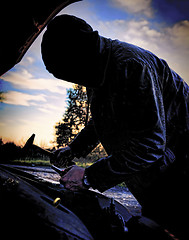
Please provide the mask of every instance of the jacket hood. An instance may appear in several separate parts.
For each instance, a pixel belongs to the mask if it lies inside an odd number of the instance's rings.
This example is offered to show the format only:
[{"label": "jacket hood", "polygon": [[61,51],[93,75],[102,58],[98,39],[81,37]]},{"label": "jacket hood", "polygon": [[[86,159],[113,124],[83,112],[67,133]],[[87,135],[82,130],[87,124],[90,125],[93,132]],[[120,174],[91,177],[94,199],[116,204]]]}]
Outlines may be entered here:
[{"label": "jacket hood", "polygon": [[41,47],[42,57],[47,70],[51,73],[57,78],[78,84],[91,88],[95,88],[101,85],[103,80],[104,70],[106,66],[109,53],[109,49],[112,41],[103,37],[99,36],[98,32],[93,30],[92,27],[83,20],[74,16],[66,15],[61,15],[52,20],[48,26],[46,31],[44,34]]}]

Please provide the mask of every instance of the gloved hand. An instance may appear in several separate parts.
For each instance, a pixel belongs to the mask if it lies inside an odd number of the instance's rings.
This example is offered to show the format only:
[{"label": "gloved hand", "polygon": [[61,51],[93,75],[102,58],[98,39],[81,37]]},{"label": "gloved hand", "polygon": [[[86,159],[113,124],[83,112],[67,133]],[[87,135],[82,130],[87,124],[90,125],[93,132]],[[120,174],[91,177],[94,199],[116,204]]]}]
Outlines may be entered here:
[{"label": "gloved hand", "polygon": [[75,164],[72,160],[73,160],[75,156],[74,155],[72,152],[70,147],[68,145],[67,147],[61,148],[53,152],[54,156],[54,157],[50,159],[51,164],[52,164],[58,167],[68,167]]}]

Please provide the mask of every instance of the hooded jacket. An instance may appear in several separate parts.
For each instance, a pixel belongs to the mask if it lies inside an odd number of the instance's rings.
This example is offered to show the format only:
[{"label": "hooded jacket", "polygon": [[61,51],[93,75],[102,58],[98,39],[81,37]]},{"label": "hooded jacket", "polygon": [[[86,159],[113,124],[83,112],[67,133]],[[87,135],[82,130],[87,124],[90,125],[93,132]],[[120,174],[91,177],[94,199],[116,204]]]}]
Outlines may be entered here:
[{"label": "hooded jacket", "polygon": [[[108,39],[98,35],[98,33],[88,29],[83,38],[85,42],[82,48],[81,54],[76,53],[78,48],[78,43],[77,39],[70,46],[74,49],[71,54],[74,64],[68,64],[64,68],[65,60],[61,54],[55,61],[54,52],[49,55],[44,51],[45,41],[42,44],[42,51],[45,61],[47,69],[59,78],[64,79],[69,75],[68,80],[77,83],[81,84],[87,87],[88,96],[92,117],[88,124],[78,135],[70,145],[71,148],[77,157],[85,156],[96,147],[100,140],[109,156],[102,158],[91,166],[86,169],[86,173],[91,186],[101,191],[104,191],[120,182],[125,181],[137,195],[139,187],[131,181],[140,175],[140,184],[142,188],[153,184],[159,175],[173,165],[180,166],[176,169],[183,171],[188,164],[189,158],[189,87],[181,78],[177,73],[170,69],[167,63],[150,52],[134,45],[116,40]],[[46,31],[44,39],[50,34]],[[63,45],[66,43],[61,42],[58,36],[58,41]],[[74,52],[77,56],[75,62],[74,58]],[[85,40],[90,35],[90,40]],[[87,51],[84,50],[87,43]],[[70,57],[69,52],[66,56]],[[73,36],[69,37],[73,40]],[[75,65],[77,61],[77,67]]]},{"label": "hooded jacket", "polygon": [[[86,156],[97,144],[99,139],[109,156],[98,161],[86,169],[87,174],[91,185],[101,191],[103,191],[120,182],[127,180],[133,176],[152,169],[157,166],[158,170],[165,171],[173,162],[178,161],[179,166],[184,167],[188,164],[189,134],[189,87],[180,77],[180,76],[170,69],[166,62],[150,52],[136,46],[116,40],[113,40],[100,37],[100,52],[106,55],[106,66],[101,83],[97,89],[94,85],[93,91],[89,90],[89,96],[91,107],[92,119],[76,138],[70,145],[71,149],[80,156]],[[149,177],[146,182],[150,181]]]}]

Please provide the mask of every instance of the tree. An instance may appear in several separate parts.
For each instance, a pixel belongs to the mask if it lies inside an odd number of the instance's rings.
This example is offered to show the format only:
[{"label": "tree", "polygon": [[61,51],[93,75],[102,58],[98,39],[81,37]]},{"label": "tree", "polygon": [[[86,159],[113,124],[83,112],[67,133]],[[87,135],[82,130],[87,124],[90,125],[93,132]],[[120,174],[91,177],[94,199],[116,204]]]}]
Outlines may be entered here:
[{"label": "tree", "polygon": [[[4,92],[1,90],[0,93],[0,103],[2,103],[5,98],[4,96]],[[0,81],[0,89],[4,89],[3,88],[3,85],[2,87],[3,83],[4,82]]]},{"label": "tree", "polygon": [[55,125],[57,147],[59,147],[63,146],[63,147],[71,142],[81,129],[84,127],[87,115],[87,108],[88,104],[87,103],[87,99],[86,88],[82,86],[78,85],[74,85],[74,86],[73,90],[72,88],[67,90],[67,108],[63,116],[63,117],[62,121],[58,122],[56,126]]},{"label": "tree", "polygon": [[[62,121],[58,122],[56,126],[55,125],[56,135],[56,139],[57,147],[63,147],[69,144],[81,130],[85,125],[86,119],[91,117],[90,110],[88,113],[88,108],[87,97],[86,88],[78,85],[75,85],[73,89],[68,89],[67,92],[67,108],[63,116],[63,117]],[[80,162],[84,163],[82,164],[86,164],[89,162],[94,162],[100,158],[107,156],[106,152],[101,144],[100,144],[84,159],[80,158]]]},{"label": "tree", "polygon": [[21,155],[21,147],[16,145],[16,144],[12,142],[8,142],[4,144],[2,138],[0,138],[0,152],[1,160],[0,160],[1,162],[5,162],[17,159],[19,159]]},{"label": "tree", "polygon": [[4,92],[0,91],[0,102],[3,102],[4,98],[3,93]]}]

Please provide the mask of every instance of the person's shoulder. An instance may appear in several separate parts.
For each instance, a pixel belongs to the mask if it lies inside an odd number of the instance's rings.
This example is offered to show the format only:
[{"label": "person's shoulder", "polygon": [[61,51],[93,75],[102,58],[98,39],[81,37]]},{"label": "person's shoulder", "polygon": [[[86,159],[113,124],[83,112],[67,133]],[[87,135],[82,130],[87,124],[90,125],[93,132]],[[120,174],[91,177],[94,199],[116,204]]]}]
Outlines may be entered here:
[{"label": "person's shoulder", "polygon": [[125,42],[121,41],[116,39],[117,40],[112,40],[112,54],[114,58],[118,61],[125,62],[136,62],[136,66],[138,62],[139,63],[141,64],[145,61],[142,60],[142,55],[143,55],[145,50],[135,45]]}]

